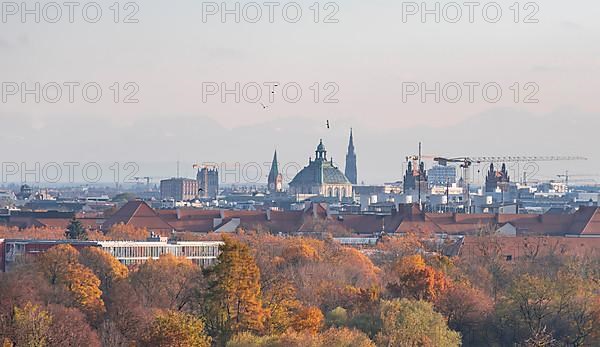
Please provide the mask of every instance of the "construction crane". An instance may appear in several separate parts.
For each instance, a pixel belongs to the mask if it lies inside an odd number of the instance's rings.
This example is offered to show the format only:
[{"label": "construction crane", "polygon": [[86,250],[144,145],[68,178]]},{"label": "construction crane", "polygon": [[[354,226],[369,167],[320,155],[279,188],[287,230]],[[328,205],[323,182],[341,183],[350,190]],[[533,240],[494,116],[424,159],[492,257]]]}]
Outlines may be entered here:
[{"label": "construction crane", "polygon": [[586,160],[588,158],[577,156],[485,156],[483,157],[456,157],[452,158],[434,157],[433,160],[442,166],[446,166],[450,163],[457,163],[463,169],[463,180],[465,185],[464,194],[464,200],[469,213],[471,209],[470,188],[469,168],[474,164],[500,162],[504,163],[511,162],[528,162],[561,161]]},{"label": "construction crane", "polygon": [[[565,185],[569,186],[568,185],[570,181],[572,182],[576,180],[572,180],[569,178],[576,177],[584,178],[595,177],[600,177],[600,175],[598,174],[569,174],[569,171],[565,171],[565,174],[561,174],[557,175],[557,177],[566,179],[565,180]],[[587,179],[589,180],[584,179],[580,179],[576,181],[583,182],[588,181],[592,181],[596,182],[596,180],[594,179]]]},{"label": "construction crane", "polygon": [[215,164],[201,164],[195,163],[191,166],[195,169],[202,168],[213,169],[217,168],[217,165]]},{"label": "construction crane", "polygon": [[137,177],[137,176],[132,178],[135,180],[138,184],[140,180],[145,180],[146,182],[147,191],[150,191],[150,184],[152,179],[158,178],[160,177],[149,177],[151,176]]}]

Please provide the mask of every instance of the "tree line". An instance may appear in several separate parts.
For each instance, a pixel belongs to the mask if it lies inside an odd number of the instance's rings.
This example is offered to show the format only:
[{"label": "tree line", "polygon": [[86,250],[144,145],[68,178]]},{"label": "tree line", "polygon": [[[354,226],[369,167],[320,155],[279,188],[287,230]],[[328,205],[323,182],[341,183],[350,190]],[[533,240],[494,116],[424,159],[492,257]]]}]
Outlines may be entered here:
[{"label": "tree line", "polygon": [[[0,275],[0,341],[6,346],[328,346],[590,346],[600,345],[600,257],[568,257],[557,254],[507,263],[491,237],[477,262],[445,257],[431,251],[421,235],[409,235],[398,238],[385,238],[374,248],[362,251],[340,245],[333,240],[275,236],[265,233],[241,230],[227,237],[216,265],[203,269],[186,259],[168,255],[128,268],[99,248],[75,249],[68,245],[58,245],[37,256],[23,259],[11,272]],[[121,238],[140,232],[121,227]]]}]

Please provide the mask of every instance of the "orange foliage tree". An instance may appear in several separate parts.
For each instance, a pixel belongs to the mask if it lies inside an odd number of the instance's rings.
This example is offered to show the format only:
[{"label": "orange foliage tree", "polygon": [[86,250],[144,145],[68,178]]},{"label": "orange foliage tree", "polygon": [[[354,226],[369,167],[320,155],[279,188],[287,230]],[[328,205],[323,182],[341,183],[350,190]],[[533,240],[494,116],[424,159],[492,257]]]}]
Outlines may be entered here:
[{"label": "orange foliage tree", "polygon": [[298,313],[294,320],[293,326],[294,330],[299,331],[306,331],[315,334],[322,328],[324,320],[324,316],[320,309],[316,307],[305,307]]},{"label": "orange foliage tree", "polygon": [[208,272],[209,286],[204,307],[204,315],[207,320],[207,325],[212,336],[217,336],[221,341],[225,341],[234,334],[243,331],[261,332],[264,328],[266,313],[262,306],[260,279],[260,271],[247,245],[231,238],[226,238],[218,259],[217,265]]},{"label": "orange foliage tree", "polygon": [[102,249],[94,247],[88,247],[80,250],[80,262],[92,270],[101,281],[103,291],[109,290],[112,286],[114,282],[125,279],[128,275],[128,268],[111,255]]},{"label": "orange foliage tree", "polygon": [[392,281],[387,284],[387,288],[394,297],[401,297],[412,298],[418,300],[425,300],[432,301],[447,288],[448,281],[444,273],[436,270],[430,266],[426,265],[424,258],[419,255],[401,257],[392,267],[391,271]]},{"label": "orange foliage tree", "polygon": [[146,228],[137,228],[131,225],[126,225],[122,223],[118,223],[120,224],[113,225],[106,234],[106,239],[110,240],[121,241],[142,241],[147,239],[150,234]]},{"label": "orange foliage tree", "polygon": [[67,303],[79,308],[93,319],[98,318],[105,310],[104,303],[101,297],[102,293],[100,287],[101,281],[90,269],[79,263],[79,252],[71,246],[66,244],[53,247],[41,255],[37,260],[37,267],[43,276],[52,287],[56,289],[56,294],[63,300],[67,299]]}]

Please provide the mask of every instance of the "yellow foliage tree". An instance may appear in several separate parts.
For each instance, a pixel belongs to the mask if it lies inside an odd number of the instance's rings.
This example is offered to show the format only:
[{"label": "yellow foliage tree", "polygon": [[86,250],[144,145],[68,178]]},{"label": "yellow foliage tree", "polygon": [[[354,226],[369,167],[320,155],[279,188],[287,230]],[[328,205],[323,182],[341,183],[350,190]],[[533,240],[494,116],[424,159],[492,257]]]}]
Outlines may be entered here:
[{"label": "yellow foliage tree", "polygon": [[201,320],[190,314],[172,311],[157,314],[152,324],[148,335],[143,345],[155,347],[211,347],[211,338],[206,335],[204,331],[204,324]]},{"label": "yellow foliage tree", "polygon": [[13,330],[14,342],[16,346],[43,347],[47,345],[48,341],[48,333],[51,327],[52,317],[48,312],[42,309],[37,305],[28,303],[22,308],[14,307]]},{"label": "yellow foliage tree", "polygon": [[150,234],[146,228],[137,228],[133,226],[120,223],[119,224],[112,226],[106,234],[106,238],[109,240],[124,241],[142,241],[147,239]]},{"label": "yellow foliage tree", "polygon": [[206,298],[205,315],[212,336],[218,336],[223,343],[233,334],[243,331],[263,332],[266,315],[262,305],[260,279],[260,271],[247,245],[230,238],[226,238],[216,265],[209,273],[209,284],[208,293]]},{"label": "yellow foliage tree", "polygon": [[291,330],[279,335],[257,336],[247,332],[238,334],[228,341],[226,347],[329,347],[333,346],[338,347],[375,347],[375,344],[370,340],[368,336],[359,331],[346,328],[332,328],[320,334],[315,334],[308,332],[298,332]]},{"label": "yellow foliage tree", "polygon": [[289,244],[283,252],[283,256],[285,260],[291,263],[298,263],[306,261],[313,261],[319,260],[319,255],[316,249],[309,244],[304,240],[300,239],[293,243]]},{"label": "yellow foliage tree", "polygon": [[397,299],[392,301],[383,301],[381,305],[381,313],[382,329],[377,335],[376,341],[382,346],[412,346],[435,347],[456,347],[461,345],[461,335],[458,333],[449,329],[442,315],[434,311],[432,306],[429,302],[403,299],[399,300]]},{"label": "yellow foliage tree", "polygon": [[114,282],[127,278],[128,274],[128,268],[120,262],[114,257],[102,249],[94,247],[89,247],[81,250],[80,253],[80,259],[81,263],[91,269],[94,273],[101,281],[103,290],[105,291],[111,288]]},{"label": "yellow foliage tree", "polygon": [[105,310],[104,303],[101,297],[102,293],[100,289],[101,281],[90,269],[79,263],[79,252],[71,246],[66,244],[53,247],[39,257],[37,264],[39,269],[42,274],[48,281],[50,285],[67,294],[71,304],[80,308],[91,318],[98,318]]}]

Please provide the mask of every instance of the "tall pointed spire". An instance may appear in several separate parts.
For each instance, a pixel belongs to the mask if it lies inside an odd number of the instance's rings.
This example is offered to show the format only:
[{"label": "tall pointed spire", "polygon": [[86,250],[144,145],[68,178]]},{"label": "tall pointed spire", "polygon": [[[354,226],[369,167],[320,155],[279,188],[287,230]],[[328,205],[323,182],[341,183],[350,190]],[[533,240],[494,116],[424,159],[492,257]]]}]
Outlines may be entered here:
[{"label": "tall pointed spire", "polygon": [[276,176],[279,172],[278,167],[277,152],[275,149],[274,154],[271,167],[271,173],[274,173]]},{"label": "tall pointed spire", "polygon": [[353,131],[351,127],[350,131],[350,135],[348,147],[348,151],[346,157],[345,175],[352,184],[357,184],[357,171],[356,156],[353,138]]},{"label": "tall pointed spire", "polygon": [[269,191],[274,192],[281,192],[282,190],[282,176],[280,173],[278,168],[277,151],[275,150],[271,167],[270,172],[268,178],[268,183]]}]

